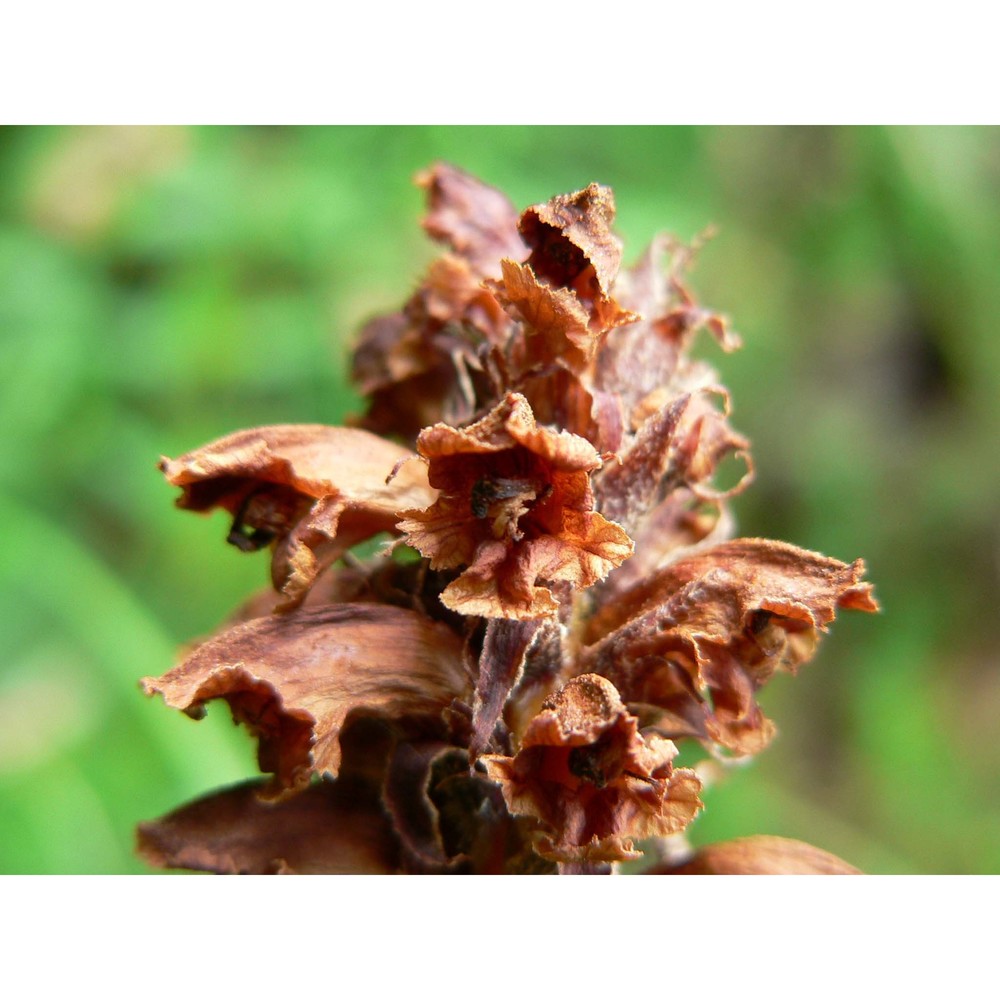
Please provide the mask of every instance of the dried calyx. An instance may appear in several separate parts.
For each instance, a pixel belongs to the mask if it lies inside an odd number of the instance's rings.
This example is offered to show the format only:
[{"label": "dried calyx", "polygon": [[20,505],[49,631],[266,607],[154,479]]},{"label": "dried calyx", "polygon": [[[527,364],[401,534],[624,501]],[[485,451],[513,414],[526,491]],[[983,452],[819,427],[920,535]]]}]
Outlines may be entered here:
[{"label": "dried calyx", "polygon": [[[755,695],[777,672],[796,672],[840,609],[877,610],[861,561],[846,564],[780,542],[730,538],[729,500],[752,480],[748,441],[729,425],[729,397],[709,366],[688,356],[697,330],[706,328],[727,352],[740,344],[725,319],[699,306],[683,282],[692,251],[660,237],[634,267],[622,271],[612,192],[596,184],[517,213],[502,194],[453,167],[439,164],[417,178],[430,202],[424,228],[446,249],[399,312],[373,320],[361,332],[352,370],[368,406],[353,428],[281,425],[242,431],[160,465],[187,510],[225,509],[232,519],[227,540],[244,551],[270,548],[272,589],[255,597],[176,668],[143,686],[195,718],[216,698],[258,739],[260,767],[271,779],[216,792],[140,829],[139,851],[153,864],[216,871],[603,872],[654,847],[652,873],[854,870],[817,848],[771,836],[685,851],[685,832],[702,807],[698,772],[673,764],[680,744],[737,757],[760,752],[775,734]],[[735,455],[746,474],[726,490],[715,483],[718,466]],[[349,550],[383,534],[392,540],[381,554],[360,562]]]}]

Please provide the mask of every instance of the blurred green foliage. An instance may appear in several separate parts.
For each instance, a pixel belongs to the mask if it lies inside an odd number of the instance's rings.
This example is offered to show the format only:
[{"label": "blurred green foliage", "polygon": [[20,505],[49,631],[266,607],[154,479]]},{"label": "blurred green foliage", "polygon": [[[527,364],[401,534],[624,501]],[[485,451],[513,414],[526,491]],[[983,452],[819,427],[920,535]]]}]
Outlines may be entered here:
[{"label": "blurred green foliage", "polygon": [[266,562],[225,546],[223,519],[178,513],[154,463],[238,428],[273,422],[337,422],[359,405],[345,375],[351,337],[365,317],[400,306],[434,252],[416,224],[423,208],[411,176],[436,158],[450,160],[506,191],[520,207],[597,180],[614,187],[629,261],[663,228],[689,240],[712,223],[720,232],[702,252],[691,282],[703,302],[732,316],[746,343],[741,353],[723,357],[708,338],[698,346],[734,393],[734,425],[754,440],[758,481],[735,505],[741,533],[780,538],[848,560],[864,555],[885,610],[881,617],[843,616],[799,678],[779,678],[762,696],[781,736],[759,759],[707,793],[707,809],[691,831],[697,843],[758,832],[807,839],[873,872],[1000,872],[1000,665],[997,654],[999,337],[1000,131],[974,128],[434,128],[0,129],[0,517],[6,530],[0,558],[5,656],[0,671],[0,872],[141,872],[131,853],[134,823],[256,770],[250,743],[219,707],[198,725],[141,696],[136,680],[169,669],[181,644],[209,631],[267,576]]}]

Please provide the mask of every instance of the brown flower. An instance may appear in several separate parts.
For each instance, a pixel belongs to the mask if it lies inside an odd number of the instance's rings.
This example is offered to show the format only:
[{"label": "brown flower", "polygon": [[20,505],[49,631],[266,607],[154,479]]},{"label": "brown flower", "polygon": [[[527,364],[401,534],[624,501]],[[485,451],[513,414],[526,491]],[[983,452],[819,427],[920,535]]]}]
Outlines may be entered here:
[{"label": "brown flower", "polygon": [[595,511],[589,474],[601,466],[601,457],[584,438],[538,426],[526,401],[519,394],[510,394],[485,417],[463,430],[440,423],[421,432],[417,450],[429,465],[429,481],[442,495],[427,509],[407,511],[398,526],[410,544],[428,558],[433,569],[468,568],[442,592],[442,602],[463,614],[495,618],[535,618],[553,615],[559,606],[556,597],[537,581],[566,581],[576,587],[592,586],[632,553],[632,543],[624,530]]},{"label": "brown flower", "polygon": [[[404,463],[411,452],[364,430],[316,425],[280,425],[237,432],[175,459],[162,458],[160,467],[169,482],[184,489],[176,505],[199,512],[222,506],[235,518],[227,540],[247,552],[273,544],[272,581],[283,597],[280,608],[289,609],[301,602],[319,573],[354,545],[384,531],[394,531],[399,512],[407,506],[430,503],[435,495],[419,462]],[[398,464],[405,463],[391,482],[386,481]]]},{"label": "brown flower", "polygon": [[660,708],[659,726],[673,736],[693,736],[718,743],[737,754],[757,753],[774,735],[774,725],[762,715],[753,695],[779,669],[793,672],[813,655],[818,636],[833,619],[838,608],[878,611],[870,584],[862,582],[864,565],[861,559],[850,565],[784,543],[755,539],[740,539],[708,548],[669,565],[606,604],[589,621],[583,638],[590,644],[581,656],[581,668],[609,676],[627,700]]},{"label": "brown flower", "polygon": [[532,207],[523,212],[518,227],[531,252],[524,264],[506,258],[502,263],[502,281],[488,283],[512,312],[524,320],[523,356],[516,361],[520,371],[548,364],[560,364],[580,375],[592,360],[604,335],[612,328],[640,317],[621,308],[612,296],[612,286],[621,262],[622,245],[611,229],[616,210],[611,189],[593,183],[584,189]]},{"label": "brown flower", "polygon": [[698,796],[702,784],[692,770],[674,769],[671,763],[677,752],[673,742],[655,735],[645,740],[639,733],[637,719],[628,712],[613,684],[601,676],[590,674],[575,678],[542,704],[542,711],[531,720],[521,740],[519,752],[513,757],[490,755],[481,758],[490,777],[499,782],[509,809],[516,814],[536,817],[543,828],[535,849],[543,856],[562,862],[610,862],[640,856],[631,839],[678,833],[688,825],[702,806]]}]

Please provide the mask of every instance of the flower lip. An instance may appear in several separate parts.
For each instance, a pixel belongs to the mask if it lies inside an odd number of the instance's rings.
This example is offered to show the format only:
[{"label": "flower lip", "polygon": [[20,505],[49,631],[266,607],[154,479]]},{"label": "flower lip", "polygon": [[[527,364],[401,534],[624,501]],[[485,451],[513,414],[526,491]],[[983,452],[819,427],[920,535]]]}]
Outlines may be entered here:
[{"label": "flower lip", "polygon": [[657,736],[645,738],[638,732],[638,720],[630,714],[613,684],[597,674],[577,676],[546,701],[524,732],[520,751],[513,757],[489,755],[482,758],[490,776],[499,782],[510,811],[537,818],[543,830],[537,849],[543,856],[562,861],[619,860],[637,856],[630,838],[670,834],[685,828],[701,806],[698,796],[700,782],[693,772],[672,767],[677,747],[670,741]]},{"label": "flower lip", "polygon": [[585,438],[537,425],[526,398],[511,392],[481,420],[462,429],[439,423],[422,431],[416,447],[428,466],[428,481],[441,493],[433,505],[421,510],[407,510],[398,526],[410,544],[430,560],[432,569],[467,568],[441,595],[445,605],[459,612],[493,618],[538,618],[554,614],[559,603],[538,581],[568,581],[579,586],[591,586],[632,553],[632,542],[621,527],[603,518],[595,509],[589,474],[600,467],[603,459]]}]

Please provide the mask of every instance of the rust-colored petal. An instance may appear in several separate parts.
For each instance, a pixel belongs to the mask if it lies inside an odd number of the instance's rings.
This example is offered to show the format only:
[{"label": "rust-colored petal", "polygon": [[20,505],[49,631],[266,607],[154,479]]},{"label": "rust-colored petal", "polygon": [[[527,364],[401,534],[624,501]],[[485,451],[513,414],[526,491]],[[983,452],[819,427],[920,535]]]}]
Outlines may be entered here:
[{"label": "rust-colored petal", "polygon": [[262,782],[258,779],[200,797],[157,820],[138,826],[138,854],[151,865],[163,868],[187,869],[225,874],[391,874],[398,870],[398,846],[389,823],[377,800],[352,783],[322,781],[304,790],[301,794],[278,802],[261,799]]},{"label": "rust-colored petal", "polygon": [[503,194],[446,164],[439,164],[416,178],[428,193],[429,213],[423,222],[429,234],[449,244],[451,251],[432,262],[422,283],[399,312],[374,319],[363,328],[353,359],[352,378],[370,401],[363,426],[379,433],[395,434],[412,441],[423,427],[439,421],[464,422],[497,399],[494,383],[485,370],[487,356],[505,345],[514,323],[482,278],[500,276],[500,258],[522,259],[528,252],[517,231],[515,211]]},{"label": "rust-colored petal", "polygon": [[337,775],[341,758],[340,732],[350,712],[391,717],[426,716],[434,720],[454,697],[469,698],[471,685],[463,664],[461,641],[451,629],[413,611],[377,604],[350,604],[306,609],[243,623],[201,644],[180,665],[158,679],[144,678],[143,685],[147,694],[161,693],[168,705],[200,719],[206,702],[214,698],[226,699],[236,720],[245,723],[259,739],[259,760],[262,770],[274,772],[278,787],[293,790],[305,787],[313,774]]},{"label": "rust-colored petal", "polygon": [[423,222],[425,230],[436,240],[447,242],[456,253],[467,260],[481,276],[498,276],[500,258],[522,259],[528,252],[518,232],[518,213],[510,201],[501,192],[450,164],[439,163],[417,175],[416,183],[426,191],[429,211]]},{"label": "rust-colored petal", "polygon": [[638,857],[632,839],[677,833],[689,824],[702,804],[697,796],[702,786],[694,771],[673,768],[675,744],[656,735],[645,740],[638,732],[637,719],[628,712],[612,682],[595,674],[576,677],[546,701],[525,729],[519,752],[513,757],[490,755],[482,757],[490,777],[499,782],[510,812],[537,818],[542,829],[535,849],[544,857],[561,862],[606,862]]},{"label": "rust-colored petal", "polygon": [[554,197],[547,202],[530,207],[521,216],[519,228],[531,251],[528,261],[539,276],[553,285],[575,289],[583,299],[608,297],[621,264],[622,243],[611,231],[616,212],[613,193],[610,188],[594,183],[581,190]]},{"label": "rust-colored petal", "polygon": [[787,544],[759,539],[740,539],[708,548],[673,563],[606,604],[587,624],[585,641],[591,644],[581,656],[580,668],[609,676],[628,701],[660,706],[686,724],[672,735],[698,734],[740,754],[756,753],[769,741],[774,727],[759,710],[753,695],[779,668],[793,672],[813,655],[819,633],[832,621],[838,608],[878,611],[871,584],[863,582],[864,562],[847,564]]},{"label": "rust-colored petal", "polygon": [[611,229],[616,211],[611,190],[593,183],[586,188],[531,207],[522,214],[519,227],[530,252],[528,258],[506,259],[502,262],[502,279],[486,283],[513,316],[523,321],[523,328],[512,340],[507,357],[514,371],[521,374],[559,364],[580,375],[591,363],[604,336],[613,328],[638,320],[638,315],[620,307],[611,290],[621,262],[621,244]]},{"label": "rust-colored petal", "polygon": [[860,875],[861,871],[838,857],[807,843],[777,836],[753,836],[710,845],[698,850],[692,857],[677,865],[662,865],[650,870],[646,874],[681,875]]},{"label": "rust-colored petal", "polygon": [[442,493],[427,509],[406,511],[399,528],[435,569],[468,567],[441,595],[445,605],[460,613],[495,618],[536,618],[554,615],[559,603],[539,581],[567,581],[582,588],[594,584],[632,553],[632,542],[624,530],[595,511],[589,473],[601,466],[601,457],[583,437],[538,426],[524,396],[512,392],[485,417],[464,429],[441,424],[425,429],[418,438],[417,449],[429,465],[429,482]]},{"label": "rust-colored petal", "polygon": [[[228,539],[242,549],[253,550],[273,542],[272,576],[275,588],[283,593],[282,608],[293,607],[301,601],[319,573],[355,544],[383,531],[393,531],[401,509],[432,502],[436,494],[427,484],[426,471],[420,462],[405,462],[412,452],[361,429],[312,425],[276,425],[237,432],[175,459],[161,459],[160,467],[170,483],[183,489],[177,505],[197,512],[222,507],[235,517]],[[386,482],[395,467],[398,473]]]}]

